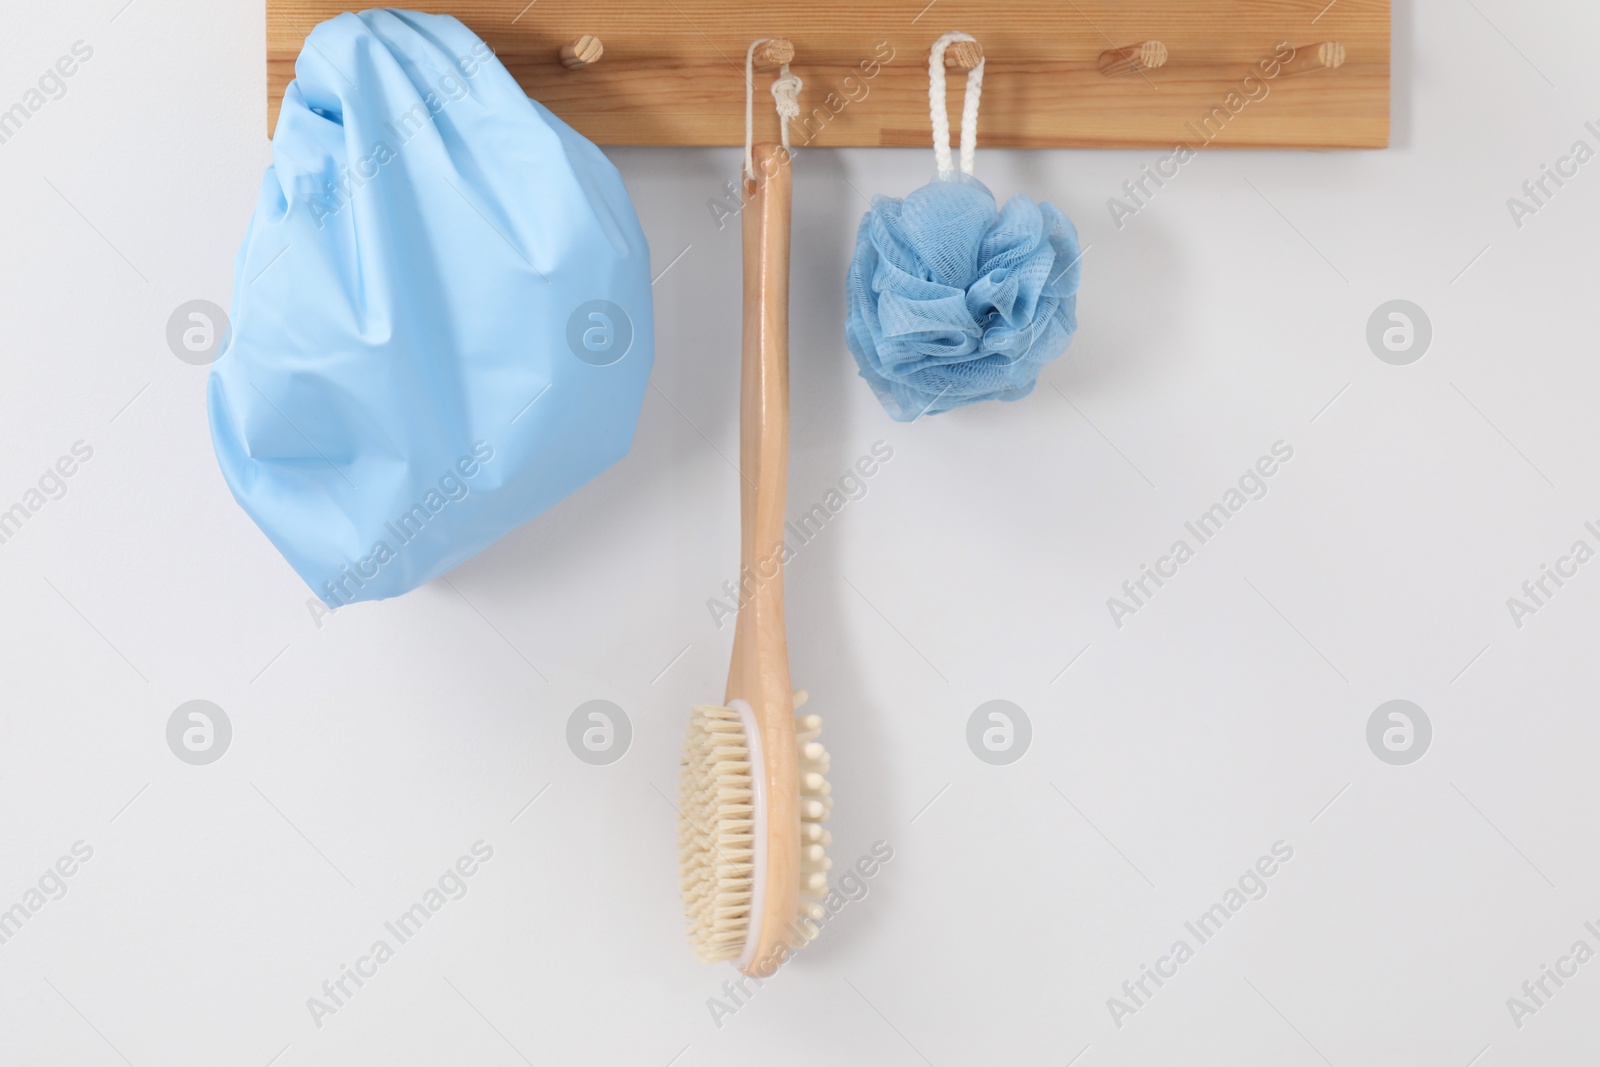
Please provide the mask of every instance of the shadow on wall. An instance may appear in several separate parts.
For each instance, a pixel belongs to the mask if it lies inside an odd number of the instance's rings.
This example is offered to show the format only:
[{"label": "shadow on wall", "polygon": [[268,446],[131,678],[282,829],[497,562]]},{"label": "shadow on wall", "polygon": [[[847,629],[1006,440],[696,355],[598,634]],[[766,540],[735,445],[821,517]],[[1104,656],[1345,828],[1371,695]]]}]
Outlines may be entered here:
[{"label": "shadow on wall", "polygon": [[[867,391],[844,341],[846,271],[852,255],[857,224],[871,204],[850,186],[839,150],[808,149],[796,167],[790,315],[791,447],[788,512],[793,516],[827,488],[833,487],[879,437],[890,441],[905,430],[871,409],[881,425],[851,426],[848,421],[856,390]],[[796,686],[811,693],[807,711],[823,716],[823,741],[834,756],[830,779],[836,800],[829,853],[839,865],[867,852],[876,839],[899,837],[889,735],[879,710],[864,705],[867,666],[841,637],[848,631],[846,598],[855,597],[845,582],[841,532],[824,529],[800,550],[785,577],[792,671]],[[839,939],[825,936],[806,949],[804,955],[825,960]],[[847,508],[831,521],[848,523],[855,518]],[[849,507],[871,507],[866,501]]]}]

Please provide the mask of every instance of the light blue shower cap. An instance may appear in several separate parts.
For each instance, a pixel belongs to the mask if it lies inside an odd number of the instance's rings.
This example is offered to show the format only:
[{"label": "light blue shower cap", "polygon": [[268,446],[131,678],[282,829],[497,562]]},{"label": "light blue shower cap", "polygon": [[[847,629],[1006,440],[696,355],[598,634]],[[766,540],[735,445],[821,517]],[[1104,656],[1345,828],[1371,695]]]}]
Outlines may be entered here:
[{"label": "light blue shower cap", "polygon": [[877,196],[861,224],[847,283],[847,342],[864,377],[893,419],[904,422],[986,399],[1017,400],[1031,393],[1042,365],[1062,354],[1076,328],[1075,303],[1080,278],[1077,230],[1058,208],[1017,195],[997,210],[995,198],[979,180],[954,171],[902,199]]},{"label": "light blue shower cap", "polygon": [[595,146],[524,94],[487,45],[453,17],[374,9],[325,21],[308,36],[284,99],[255,213],[235,262],[230,338],[210,374],[208,406],[216,456],[234,496],[305,581],[330,606],[395,596],[443,574],[595,477],[628,452],[652,363],[653,330],[648,246],[618,172]]}]

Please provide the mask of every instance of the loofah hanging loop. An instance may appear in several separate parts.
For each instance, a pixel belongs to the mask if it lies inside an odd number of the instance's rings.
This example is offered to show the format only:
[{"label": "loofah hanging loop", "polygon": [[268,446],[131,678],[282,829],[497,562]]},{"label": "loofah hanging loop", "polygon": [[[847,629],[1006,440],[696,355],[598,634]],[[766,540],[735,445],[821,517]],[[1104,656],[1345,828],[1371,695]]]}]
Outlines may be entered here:
[{"label": "loofah hanging loop", "polygon": [[[930,116],[938,175],[942,180],[955,174],[951,157],[949,124],[946,99],[945,54],[950,45],[957,42],[977,42],[972,36],[961,32],[950,32],[935,41],[930,54],[929,79]],[[985,60],[981,58],[968,73],[963,104],[960,146],[960,172],[969,176],[974,175],[978,113],[982,90]]]}]

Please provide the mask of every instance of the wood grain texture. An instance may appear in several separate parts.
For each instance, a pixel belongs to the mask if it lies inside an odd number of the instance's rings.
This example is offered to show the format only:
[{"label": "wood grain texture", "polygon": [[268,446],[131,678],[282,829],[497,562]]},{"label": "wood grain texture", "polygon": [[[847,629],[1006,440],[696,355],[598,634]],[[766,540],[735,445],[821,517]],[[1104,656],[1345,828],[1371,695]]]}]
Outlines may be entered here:
[{"label": "wood grain texture", "polygon": [[740,430],[741,510],[741,575],[753,575],[754,592],[738,611],[726,699],[749,702],[760,730],[765,769],[767,807],[766,891],[756,951],[748,974],[770,967],[779,945],[794,945],[791,925],[798,911],[800,860],[800,796],[792,688],[787,653],[782,570],[789,430],[788,318],[792,166],[787,152],[779,145],[759,144],[752,149],[758,181],[744,183],[745,204],[742,211],[743,311]]},{"label": "wood grain texture", "polygon": [[[744,51],[758,37],[787,37],[796,47],[792,71],[803,79],[802,114],[790,133],[795,146],[926,146],[929,141],[926,62],[932,42],[947,30],[962,29],[980,40],[987,61],[979,144],[997,147],[1199,147],[1195,131],[1205,116],[1232,112],[1239,98],[1257,94],[1204,142],[1234,148],[1376,148],[1388,145],[1390,0],[1105,0],[892,0],[814,0],[792,4],[739,0],[619,0],[602,4],[565,0],[436,0],[429,10],[455,15],[485,40],[528,93],[599,144],[710,146],[743,145]],[[331,0],[269,0],[267,11],[268,130],[272,128],[304,37],[314,25],[348,8]],[[1330,40],[1345,46],[1344,65],[1305,77],[1262,79],[1256,65],[1281,43],[1312,47]],[[1164,66],[1113,78],[1099,72],[1102,53],[1157,39],[1169,50]],[[587,33],[604,41],[605,61],[580,71],[566,71],[558,59],[561,47]],[[772,137],[775,120],[767,106],[757,137]]]}]

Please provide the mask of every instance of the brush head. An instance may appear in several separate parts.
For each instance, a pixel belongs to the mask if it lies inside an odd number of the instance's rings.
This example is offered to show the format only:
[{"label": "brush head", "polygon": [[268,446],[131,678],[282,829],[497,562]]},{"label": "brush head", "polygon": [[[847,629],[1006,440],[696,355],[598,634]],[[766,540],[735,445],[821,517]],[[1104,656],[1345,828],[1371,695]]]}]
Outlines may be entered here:
[{"label": "brush head", "polygon": [[[752,736],[755,721],[747,708],[697,705],[692,713],[681,766],[679,839],[682,899],[689,925],[688,936],[696,955],[708,962],[729,959],[749,967],[748,950],[760,940],[767,848],[774,847],[799,848],[793,869],[799,872],[797,919],[820,919],[830,863],[825,851],[831,839],[822,825],[831,812],[827,752],[818,740],[822,721],[816,715],[796,716],[793,752],[773,755],[794,760],[798,775],[799,840],[767,824],[760,736]],[[804,691],[794,694],[797,708],[805,701]]]}]

